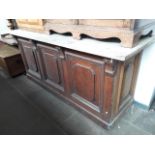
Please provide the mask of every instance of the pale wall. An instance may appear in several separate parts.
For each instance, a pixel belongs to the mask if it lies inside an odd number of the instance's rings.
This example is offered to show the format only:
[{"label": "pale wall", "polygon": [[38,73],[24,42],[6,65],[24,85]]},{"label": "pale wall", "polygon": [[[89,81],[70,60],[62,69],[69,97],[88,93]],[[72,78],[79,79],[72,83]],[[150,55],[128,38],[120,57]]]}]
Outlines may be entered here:
[{"label": "pale wall", "polygon": [[155,43],[153,44],[144,50],[142,57],[138,78],[136,88],[134,97],[135,101],[136,101],[145,105],[148,106],[150,105],[152,97],[153,97],[155,88]]},{"label": "pale wall", "polygon": [[0,19],[0,34],[7,32],[9,29],[7,26],[8,25],[8,21],[5,19]]}]

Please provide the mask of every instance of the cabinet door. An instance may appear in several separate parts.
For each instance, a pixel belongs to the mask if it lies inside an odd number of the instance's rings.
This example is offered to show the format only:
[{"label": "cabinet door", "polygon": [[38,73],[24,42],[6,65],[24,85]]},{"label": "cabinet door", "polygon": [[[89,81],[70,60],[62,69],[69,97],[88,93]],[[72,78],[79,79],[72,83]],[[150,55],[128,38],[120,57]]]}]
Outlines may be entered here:
[{"label": "cabinet door", "polygon": [[104,62],[101,60],[100,60],[86,56],[81,55],[77,54],[69,53],[71,52],[66,52],[65,55],[66,55],[67,63],[67,68],[69,73],[70,91],[70,95],[72,99],[78,101],[86,106],[98,112],[100,112],[102,108],[103,100],[103,89],[102,91],[103,86]]},{"label": "cabinet door", "polygon": [[41,67],[43,78],[44,81],[49,85],[57,89],[57,90],[64,91],[64,84],[63,71],[63,67],[62,62],[60,58],[59,51],[60,53],[59,49],[53,47],[40,44],[37,45],[37,46],[39,54],[39,62]]},{"label": "cabinet door", "polygon": [[38,64],[36,52],[36,49],[32,42],[25,40],[22,39],[18,39],[21,50],[21,52],[25,66],[26,69],[28,74],[40,79],[41,77]]}]

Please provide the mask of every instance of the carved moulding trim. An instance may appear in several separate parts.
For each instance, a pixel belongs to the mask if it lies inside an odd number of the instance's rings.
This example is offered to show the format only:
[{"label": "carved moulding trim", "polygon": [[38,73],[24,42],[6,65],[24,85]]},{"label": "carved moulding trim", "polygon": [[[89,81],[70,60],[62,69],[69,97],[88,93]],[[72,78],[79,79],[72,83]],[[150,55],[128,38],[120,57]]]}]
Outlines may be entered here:
[{"label": "carved moulding trim", "polygon": [[93,38],[100,39],[116,38],[120,39],[121,43],[122,46],[127,47],[132,47],[133,43],[134,33],[135,32],[129,29],[117,28],[110,28],[90,26],[80,25],[71,25],[53,24],[52,25],[48,23],[46,24],[45,25],[45,32],[50,34],[50,32],[54,32],[62,34],[67,33],[71,33],[73,37],[73,38],[77,39],[81,39],[81,37],[83,34],[89,36]]}]

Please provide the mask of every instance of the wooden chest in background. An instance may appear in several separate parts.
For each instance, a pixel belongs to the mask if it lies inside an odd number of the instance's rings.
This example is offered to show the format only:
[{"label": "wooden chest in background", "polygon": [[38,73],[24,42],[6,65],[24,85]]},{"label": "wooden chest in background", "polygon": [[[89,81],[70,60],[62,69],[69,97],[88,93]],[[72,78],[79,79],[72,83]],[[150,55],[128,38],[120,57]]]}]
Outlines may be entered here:
[{"label": "wooden chest in background", "polygon": [[25,67],[24,67],[20,52],[19,51],[17,48],[9,46],[10,45],[4,45],[0,47],[0,68],[4,70],[3,71],[7,74],[12,77],[22,73],[25,72]]}]

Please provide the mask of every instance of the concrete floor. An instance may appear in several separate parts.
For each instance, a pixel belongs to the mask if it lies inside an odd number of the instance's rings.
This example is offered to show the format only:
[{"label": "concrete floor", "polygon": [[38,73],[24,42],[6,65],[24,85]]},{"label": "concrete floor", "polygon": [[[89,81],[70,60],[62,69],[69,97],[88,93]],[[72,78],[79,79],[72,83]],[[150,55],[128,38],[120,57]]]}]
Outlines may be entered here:
[{"label": "concrete floor", "polygon": [[155,134],[155,112],[152,110],[148,112],[142,110],[134,106],[127,110],[123,117],[116,122],[114,126],[111,130],[106,130],[101,127],[91,120],[80,113],[72,107],[68,105],[61,100],[30,80],[24,75],[13,78],[7,78],[3,76],[2,72],[0,72],[0,134],[6,134],[8,135],[13,134],[17,135],[21,134],[28,135],[58,135],[69,134],[80,135],[78,134],[87,135],[142,135]]}]

